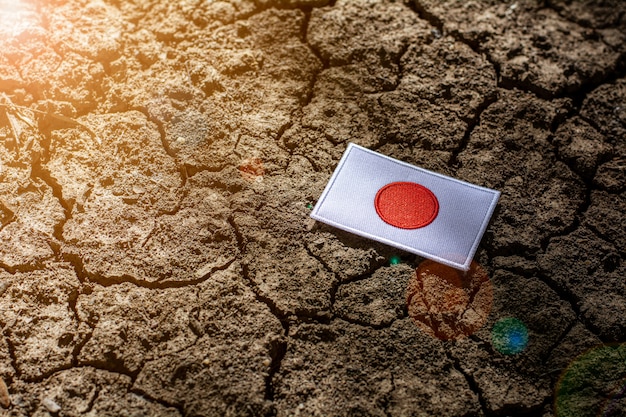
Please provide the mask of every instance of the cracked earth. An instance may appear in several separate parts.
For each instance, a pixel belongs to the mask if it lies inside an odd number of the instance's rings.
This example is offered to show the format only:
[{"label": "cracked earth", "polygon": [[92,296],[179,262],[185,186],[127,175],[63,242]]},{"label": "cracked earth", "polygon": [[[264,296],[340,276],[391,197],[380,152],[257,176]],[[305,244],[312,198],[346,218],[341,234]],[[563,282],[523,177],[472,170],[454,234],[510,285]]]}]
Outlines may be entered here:
[{"label": "cracked earth", "polygon": [[[21,0],[0,3],[0,416],[624,416],[626,412],[626,6],[622,1],[256,0]],[[486,274],[472,290],[472,299],[483,299],[484,324],[455,337],[438,337],[428,303],[408,306],[406,300],[423,300],[426,283],[411,284],[422,258],[314,222],[307,216],[350,141],[400,160],[503,192],[475,259]],[[527,326],[528,342],[518,354],[498,351],[492,331],[502,319],[513,317]]]}]

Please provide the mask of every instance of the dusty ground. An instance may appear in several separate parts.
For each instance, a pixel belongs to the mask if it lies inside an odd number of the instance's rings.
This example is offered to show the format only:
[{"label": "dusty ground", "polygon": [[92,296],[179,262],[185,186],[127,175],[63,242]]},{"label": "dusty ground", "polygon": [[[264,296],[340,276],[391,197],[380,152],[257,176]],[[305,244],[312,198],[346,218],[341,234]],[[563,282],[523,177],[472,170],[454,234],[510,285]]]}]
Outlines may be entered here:
[{"label": "dusty ground", "polygon": [[[0,209],[0,378],[0,416],[523,416],[625,416],[626,409],[626,3],[619,0],[484,1],[292,0],[48,0],[0,1]],[[435,171],[500,190],[503,195],[475,259],[487,273],[475,293],[488,290],[484,325],[443,341],[408,314],[407,287],[422,259],[312,222],[307,216],[349,141]],[[514,351],[503,349],[497,330],[514,321],[527,331],[529,343]]]}]

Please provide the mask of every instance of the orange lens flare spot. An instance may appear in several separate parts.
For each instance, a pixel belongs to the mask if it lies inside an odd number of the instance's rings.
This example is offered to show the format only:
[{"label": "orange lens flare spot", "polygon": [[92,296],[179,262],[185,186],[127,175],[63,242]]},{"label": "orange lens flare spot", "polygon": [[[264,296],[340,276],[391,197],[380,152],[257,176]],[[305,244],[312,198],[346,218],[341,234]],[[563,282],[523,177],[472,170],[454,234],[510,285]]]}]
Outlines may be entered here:
[{"label": "orange lens flare spot", "polygon": [[432,261],[426,260],[420,264],[408,284],[407,295],[408,312],[420,329],[433,337],[443,340],[453,340],[468,337],[484,325],[491,310],[493,301],[493,289],[487,273],[478,263],[472,262],[470,269],[466,273]]},{"label": "orange lens flare spot", "polygon": [[255,181],[260,181],[265,173],[265,171],[262,159],[255,157],[245,159],[239,166],[240,173],[245,180],[254,182]]}]

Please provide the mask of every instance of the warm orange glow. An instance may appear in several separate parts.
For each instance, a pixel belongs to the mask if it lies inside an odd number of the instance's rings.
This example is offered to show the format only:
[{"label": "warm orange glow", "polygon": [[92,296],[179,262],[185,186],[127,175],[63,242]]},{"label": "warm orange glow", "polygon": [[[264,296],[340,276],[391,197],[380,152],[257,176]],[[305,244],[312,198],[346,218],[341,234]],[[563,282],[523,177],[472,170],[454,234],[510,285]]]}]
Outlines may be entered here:
[{"label": "warm orange glow", "polygon": [[6,40],[18,36],[31,27],[36,26],[39,19],[34,6],[22,0],[0,0],[0,41]]},{"label": "warm orange glow", "polygon": [[265,172],[262,160],[256,157],[252,157],[244,160],[239,166],[239,170],[243,178],[249,181],[253,182],[257,181],[261,181]]},{"label": "warm orange glow", "polygon": [[466,274],[453,268],[432,261],[426,260],[420,264],[408,285],[407,294],[408,312],[420,329],[432,336],[444,340],[459,339],[470,335],[480,328],[485,322],[491,310],[493,298],[493,289],[487,273],[478,263],[472,262],[470,269]]}]

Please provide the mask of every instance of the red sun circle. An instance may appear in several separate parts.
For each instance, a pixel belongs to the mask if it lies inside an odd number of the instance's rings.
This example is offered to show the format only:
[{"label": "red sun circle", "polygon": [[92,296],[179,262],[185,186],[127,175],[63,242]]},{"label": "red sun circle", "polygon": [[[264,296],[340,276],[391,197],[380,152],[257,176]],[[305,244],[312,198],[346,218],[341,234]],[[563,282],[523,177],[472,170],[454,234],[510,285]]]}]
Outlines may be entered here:
[{"label": "red sun circle", "polygon": [[377,193],[375,199],[375,209],[381,219],[387,223],[393,226],[404,229],[417,229],[428,225],[437,217],[439,209],[439,204],[435,195],[427,188],[419,184],[410,182],[393,182],[382,187]]}]

